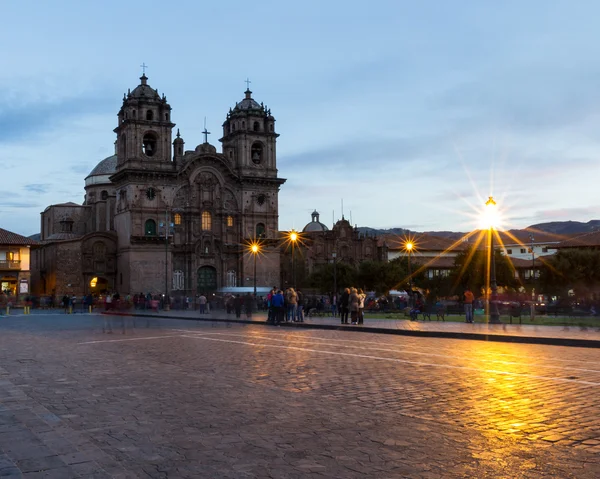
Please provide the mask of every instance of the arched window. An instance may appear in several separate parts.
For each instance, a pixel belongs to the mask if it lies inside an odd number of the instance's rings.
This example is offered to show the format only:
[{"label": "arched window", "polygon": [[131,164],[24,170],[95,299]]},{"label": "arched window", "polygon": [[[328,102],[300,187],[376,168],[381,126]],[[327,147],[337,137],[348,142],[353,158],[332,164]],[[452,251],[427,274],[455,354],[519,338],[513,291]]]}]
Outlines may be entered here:
[{"label": "arched window", "polygon": [[251,158],[253,162],[257,165],[261,163],[263,155],[263,148],[261,143],[257,142],[252,145],[251,152]]},{"label": "arched window", "polygon": [[231,270],[227,271],[227,277],[226,281],[227,283],[227,287],[237,287],[237,278],[236,271],[234,270]]},{"label": "arched window", "polygon": [[147,110],[146,113],[146,120],[151,121],[153,120],[153,111],[151,110]]},{"label": "arched window", "polygon": [[154,220],[150,219],[145,222],[145,235],[148,236],[156,236],[156,223]]},{"label": "arched window", "polygon": [[260,131],[260,126],[259,122],[255,121],[253,125],[253,130],[256,131]]},{"label": "arched window", "polygon": [[272,132],[273,132],[273,126],[271,123],[269,126],[269,131]]},{"label": "arched window", "polygon": [[136,110],[134,110],[132,111],[133,115],[134,120],[136,117]]},{"label": "arched window", "polygon": [[157,138],[156,134],[152,132],[149,132],[144,135],[143,140],[142,148],[143,152],[146,156],[151,157],[155,155],[157,148]]},{"label": "arched window", "polygon": [[233,227],[234,221],[233,216],[229,215],[228,215],[226,219],[226,223],[227,227]]},{"label": "arched window", "polygon": [[212,217],[210,212],[206,211],[203,211],[201,217],[201,229],[204,231],[210,231],[212,228]]},{"label": "arched window", "polygon": [[265,225],[262,223],[258,223],[256,226],[256,238],[264,238],[265,236]]},{"label": "arched window", "polygon": [[101,199],[105,201],[108,199],[108,192],[105,190],[104,189],[101,193]]},{"label": "arched window", "polygon": [[242,129],[245,129],[246,125],[245,127],[245,121],[242,121]]},{"label": "arched window", "polygon": [[168,121],[169,121],[169,114],[167,113],[165,113],[165,120]]},{"label": "arched window", "polygon": [[174,216],[174,224],[177,225],[181,225],[182,221],[182,217],[181,214],[177,213]]}]

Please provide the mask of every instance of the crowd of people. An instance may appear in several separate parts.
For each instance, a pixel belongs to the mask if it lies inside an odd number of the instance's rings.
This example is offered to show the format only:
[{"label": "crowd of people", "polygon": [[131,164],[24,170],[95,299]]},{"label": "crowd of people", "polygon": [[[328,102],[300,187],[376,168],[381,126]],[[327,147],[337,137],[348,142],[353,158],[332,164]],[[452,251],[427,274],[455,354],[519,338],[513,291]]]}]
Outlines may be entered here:
[{"label": "crowd of people", "polygon": [[304,322],[304,311],[305,297],[302,292],[291,287],[286,289],[285,293],[281,288],[273,287],[266,297],[266,304],[268,312],[267,322],[271,324],[278,324],[282,322]]}]

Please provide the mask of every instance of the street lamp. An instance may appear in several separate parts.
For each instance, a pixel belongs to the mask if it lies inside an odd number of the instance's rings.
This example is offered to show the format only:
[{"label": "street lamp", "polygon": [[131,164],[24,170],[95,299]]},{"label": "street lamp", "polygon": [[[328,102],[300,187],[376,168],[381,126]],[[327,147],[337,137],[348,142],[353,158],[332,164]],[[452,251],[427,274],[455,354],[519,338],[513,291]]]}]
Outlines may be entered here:
[{"label": "street lamp", "polygon": [[530,314],[531,320],[535,320],[535,306],[537,302],[536,298],[535,283],[535,264],[534,241],[534,237],[532,233],[529,236],[531,242],[532,264],[531,278],[532,288],[532,301]]},{"label": "street lamp", "polygon": [[333,277],[334,282],[333,286],[333,290],[332,301],[335,296],[336,298],[336,307],[337,305],[337,254],[334,250],[334,252],[332,252],[333,266],[334,266]]},{"label": "street lamp", "polygon": [[256,300],[257,292],[257,272],[256,274],[257,266],[257,256],[260,251],[260,245],[255,242],[250,245],[250,251],[253,255],[254,267],[254,289],[254,297]]},{"label": "street lamp", "polygon": [[295,259],[295,251],[296,243],[298,240],[298,233],[293,229],[292,229],[289,235],[289,241],[291,242],[292,250],[292,284],[295,291],[296,289],[296,282]]},{"label": "street lamp", "polygon": [[168,256],[169,236],[171,228],[173,228],[174,224],[170,222],[169,211],[167,208],[165,211],[165,222],[164,226],[165,238],[165,293],[163,303],[163,307],[164,311],[169,311],[170,309],[169,287],[168,268]]},{"label": "street lamp", "polygon": [[497,291],[496,268],[494,249],[494,232],[499,220],[497,204],[491,195],[485,204],[486,208],[485,213],[485,219],[490,237],[490,249],[489,254],[491,255],[490,262],[490,276],[491,298],[489,316],[490,323],[495,324],[501,324],[497,301]]},{"label": "street lamp", "polygon": [[410,293],[409,297],[410,305],[412,308],[413,302],[413,289],[412,282],[411,259],[411,254],[414,247],[414,243],[411,241],[407,241],[404,246],[406,252],[407,252],[408,258],[408,262],[409,284]]}]

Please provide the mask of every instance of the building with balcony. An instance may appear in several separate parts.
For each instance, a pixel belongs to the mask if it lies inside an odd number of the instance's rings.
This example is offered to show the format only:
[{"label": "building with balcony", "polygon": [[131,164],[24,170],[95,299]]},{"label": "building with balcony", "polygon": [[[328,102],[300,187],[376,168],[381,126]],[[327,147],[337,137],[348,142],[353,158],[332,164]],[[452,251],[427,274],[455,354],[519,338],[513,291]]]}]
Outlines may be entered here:
[{"label": "building with balcony", "polygon": [[11,296],[25,295],[30,293],[31,277],[30,265],[31,249],[36,247],[40,244],[36,241],[4,229],[0,228],[0,288],[3,294]]}]

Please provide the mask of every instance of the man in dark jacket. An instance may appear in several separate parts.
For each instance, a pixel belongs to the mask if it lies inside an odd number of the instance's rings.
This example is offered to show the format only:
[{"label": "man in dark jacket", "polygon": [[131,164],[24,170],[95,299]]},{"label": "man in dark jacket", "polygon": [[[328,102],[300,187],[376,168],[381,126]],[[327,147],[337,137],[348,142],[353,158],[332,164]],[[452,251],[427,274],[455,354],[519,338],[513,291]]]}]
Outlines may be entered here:
[{"label": "man in dark jacket", "polygon": [[340,311],[341,324],[348,324],[349,306],[349,302],[350,292],[349,288],[346,288],[340,297],[339,305]]}]

